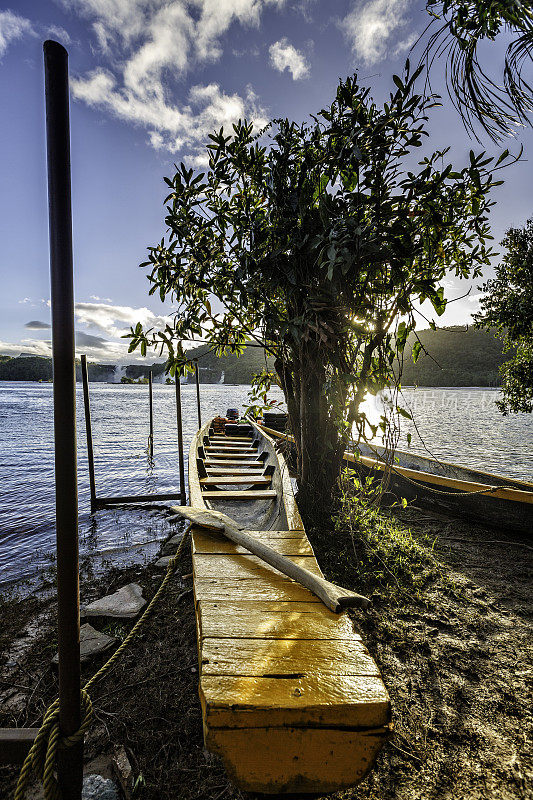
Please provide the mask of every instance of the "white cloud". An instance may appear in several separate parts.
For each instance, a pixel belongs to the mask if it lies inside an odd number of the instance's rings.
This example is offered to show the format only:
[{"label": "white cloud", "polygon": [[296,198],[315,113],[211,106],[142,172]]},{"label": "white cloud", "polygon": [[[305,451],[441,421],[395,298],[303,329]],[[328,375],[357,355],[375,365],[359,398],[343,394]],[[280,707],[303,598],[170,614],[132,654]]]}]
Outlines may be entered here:
[{"label": "white cloud", "polygon": [[272,44],[269,49],[271,65],[281,73],[286,69],[291,73],[294,80],[297,80],[309,77],[310,71],[309,65],[303,53],[290,44],[287,38],[283,37],[282,39]]},{"label": "white cloud", "polygon": [[37,35],[30,20],[16,14],[9,10],[4,11],[0,11],[0,58],[5,54],[11,42],[22,38],[26,35]]},{"label": "white cloud", "polygon": [[217,83],[191,87],[186,102],[180,107],[167,101],[162,83],[148,81],[140,85],[138,89],[118,87],[114,75],[99,68],[83,79],[73,79],[71,84],[74,96],[91,106],[105,108],[120,119],[148,128],[150,144],[156,149],[166,148],[173,153],[186,148],[198,157],[206,142],[208,134],[223,126],[227,128],[234,122],[245,117],[254,121],[257,127],[262,127],[266,121],[264,110],[258,105],[255,95],[250,90],[244,98],[237,94],[226,94]]},{"label": "white cloud", "polygon": [[47,36],[51,37],[57,41],[58,41],[64,46],[71,44],[71,38],[67,31],[63,28],[59,26],[53,25],[47,26],[46,32]]},{"label": "white cloud", "polygon": [[0,341],[0,353],[4,355],[17,356],[21,354],[21,353],[39,356],[51,356],[51,342],[32,339],[23,339],[18,343],[6,342]]},{"label": "white cloud", "polygon": [[147,129],[150,144],[156,149],[164,148],[174,152],[186,148],[196,161],[202,161],[200,152],[208,134],[215,128],[229,125],[245,115],[261,127],[266,117],[253,95],[227,94],[215,82],[205,86],[193,86],[181,102],[175,102],[171,88],[178,91],[183,77],[192,66],[217,60],[222,54],[221,38],[233,24],[258,27],[265,6],[282,6],[285,0],[62,0],[64,6],[91,20],[99,51],[105,62],[89,72],[72,80],[73,96],[91,106],[102,108],[123,120]]},{"label": "white cloud", "polygon": [[[159,329],[172,322],[172,317],[159,315],[144,307],[121,306],[99,302],[79,302],[75,304],[76,327],[83,326],[96,331],[103,336],[76,329],[76,353],[78,357],[84,352],[90,359],[103,363],[113,363],[118,361],[124,363],[145,362],[139,352],[128,354],[129,341],[120,338],[123,334],[128,333],[131,326],[141,321],[145,329],[152,327]],[[25,338],[17,342],[0,342],[0,353],[17,357],[21,353],[43,356],[52,356],[51,345],[49,340]],[[30,330],[44,330],[45,323],[38,321],[32,321],[25,326]]]},{"label": "white cloud", "polygon": [[[351,45],[354,54],[368,65],[373,64],[387,57],[393,36],[407,24],[407,11],[411,0],[369,0],[362,2],[355,0],[351,12],[339,23]],[[405,39],[402,49],[407,49],[413,43],[405,44],[410,39]]]},{"label": "white cloud", "polygon": [[100,331],[112,338],[118,338],[129,331],[130,326],[140,322],[146,327],[163,327],[171,321],[172,317],[156,315],[146,307],[136,307],[120,306],[102,303],[77,302],[75,306],[75,315],[78,322]]}]

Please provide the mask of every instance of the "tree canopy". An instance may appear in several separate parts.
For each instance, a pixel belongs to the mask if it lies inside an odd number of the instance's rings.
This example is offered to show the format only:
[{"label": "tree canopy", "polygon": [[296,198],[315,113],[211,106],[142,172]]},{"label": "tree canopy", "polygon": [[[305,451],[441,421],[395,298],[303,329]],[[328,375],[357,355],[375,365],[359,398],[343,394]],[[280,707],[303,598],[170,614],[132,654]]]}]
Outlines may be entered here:
[{"label": "tree canopy", "polygon": [[[276,377],[284,392],[297,449],[300,490],[327,498],[339,474],[343,452],[355,424],[362,433],[366,421],[359,407],[367,390],[375,393],[395,378],[392,365],[415,326],[414,304],[429,299],[438,315],[447,306],[441,281],[450,271],[461,277],[478,277],[491,256],[489,217],[491,188],[498,184],[492,173],[512,160],[506,150],[498,161],[471,151],[468,165],[458,169],[446,163],[447,150],[436,151],[417,160],[411,157],[424,142],[427,114],[437,100],[414,92],[419,70],[410,75],[408,62],[403,78],[394,75],[395,88],[384,106],[377,105],[355,75],[340,82],[333,103],[303,125],[280,118],[259,136],[248,121],[238,122],[229,134],[222,130],[210,136],[207,170],[200,172],[181,164],[172,178],[165,179],[170,191],[166,200],[167,237],[149,249],[150,291],[176,304],[174,322],[163,331],[144,331],[139,323],[131,332],[130,350],[156,345],[168,350],[170,371],[186,368],[187,356],[180,340],[203,334],[218,353],[241,350],[249,338],[262,343],[274,359]],[[224,311],[216,313],[213,297]]]},{"label": "tree canopy", "polygon": [[485,283],[482,289],[486,294],[481,300],[481,313],[475,317],[477,324],[485,327],[494,326],[505,341],[505,350],[513,350],[513,356],[500,367],[503,397],[497,404],[503,413],[533,411],[533,217],[522,228],[509,228],[501,244],[508,250],[496,269],[496,276]]}]

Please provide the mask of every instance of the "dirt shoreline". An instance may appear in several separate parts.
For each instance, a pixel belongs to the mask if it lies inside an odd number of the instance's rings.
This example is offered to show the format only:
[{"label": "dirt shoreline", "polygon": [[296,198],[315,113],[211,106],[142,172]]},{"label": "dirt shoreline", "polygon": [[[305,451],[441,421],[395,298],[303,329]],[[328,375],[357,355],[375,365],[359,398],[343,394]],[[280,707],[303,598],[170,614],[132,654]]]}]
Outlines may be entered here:
[{"label": "dirt shoreline", "polygon": [[[422,592],[400,592],[393,598],[376,589],[371,610],[352,615],[381,670],[392,699],[395,734],[383,750],[373,771],[358,787],[328,796],[337,800],[511,800],[533,798],[532,609],[533,542],[412,508],[397,513],[440,564],[440,574],[429,579]],[[246,796],[229,783],[219,761],[203,750],[197,683],[198,677],[194,612],[190,592],[190,559],[188,555],[147,627],[108,676],[91,691],[96,719],[87,739],[86,757],[88,761],[120,744],[126,748],[137,782],[136,798],[190,800],[239,800]],[[3,599],[0,605],[0,726],[38,726],[47,705],[57,695],[57,677],[49,662],[56,649],[54,600],[34,597]],[[88,602],[133,580],[142,586],[147,599],[154,595],[163,574],[152,565],[114,568],[97,578],[84,577],[81,584],[82,602]],[[309,532],[325,575],[350,586],[355,579],[348,559],[339,559]],[[0,768],[0,798],[11,796],[18,772],[13,768]],[[123,638],[130,626],[119,622],[98,626],[107,633]],[[104,661],[104,657],[83,668],[83,679],[88,679]]]}]

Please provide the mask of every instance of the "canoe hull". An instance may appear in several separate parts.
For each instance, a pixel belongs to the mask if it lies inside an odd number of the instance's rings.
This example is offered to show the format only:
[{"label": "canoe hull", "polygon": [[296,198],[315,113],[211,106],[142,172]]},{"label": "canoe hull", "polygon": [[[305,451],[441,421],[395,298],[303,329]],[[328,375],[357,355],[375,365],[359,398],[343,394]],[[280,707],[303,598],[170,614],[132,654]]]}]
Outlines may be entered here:
[{"label": "canoe hull", "polygon": [[[206,748],[220,756],[230,777],[241,789],[266,794],[301,793],[322,794],[355,785],[366,775],[391,731],[390,700],[377,667],[347,614],[333,614],[311,592],[220,535],[192,527],[193,570],[200,672],[199,690]],[[297,508],[286,462],[276,452],[272,441],[254,426],[255,433],[264,437],[255,446],[267,469],[276,467],[271,479],[279,497],[275,500],[249,502],[205,496],[197,471],[198,444],[209,431],[208,423],[191,446],[189,461],[190,502],[195,507],[210,507],[236,518],[248,533],[315,574],[322,576]]]},{"label": "canoe hull", "polygon": [[[392,469],[387,479],[387,490],[383,497],[383,503],[389,505],[404,498],[424,508],[453,517],[465,519],[481,525],[528,537],[533,533],[533,484],[523,481],[464,467],[411,452],[396,450]],[[384,474],[379,465],[384,455],[384,448],[378,446],[374,447],[361,443],[358,450],[367,462],[371,459],[375,462],[375,466],[356,460],[351,452],[346,454],[345,464],[364,477],[370,475],[379,478]],[[285,438],[285,453],[291,468],[295,467],[295,444],[284,434],[266,429],[271,436]],[[511,490],[507,495],[515,495],[517,499],[507,499],[492,492],[478,491],[482,487],[496,486]],[[399,473],[398,469],[409,472],[409,476]]]},{"label": "canoe hull", "polygon": [[312,794],[333,792],[353,786],[364,778],[373,766],[376,758],[390,734],[388,727],[362,731],[347,731],[334,728],[327,729],[307,729],[284,727],[232,730],[207,730],[205,738],[206,746],[210,751],[221,755],[230,778],[245,791],[273,794]]},{"label": "canoe hull", "polygon": [[[448,488],[441,484],[435,485],[427,482],[424,477],[429,473],[442,477],[474,484],[495,485],[529,493],[533,492],[533,484],[464,467],[444,461],[439,461],[419,454],[402,451],[396,451],[395,465],[416,471],[415,484],[397,472],[391,472],[385,501],[397,501],[404,497],[409,501],[429,510],[464,519],[489,527],[496,528],[521,535],[530,535],[533,531],[533,503],[506,499],[472,491],[460,491],[453,485]],[[361,449],[362,454],[368,456],[383,453],[383,448],[371,448],[362,444]],[[366,475],[371,473],[378,474],[376,470],[371,470],[366,466],[359,465],[358,468]]]}]

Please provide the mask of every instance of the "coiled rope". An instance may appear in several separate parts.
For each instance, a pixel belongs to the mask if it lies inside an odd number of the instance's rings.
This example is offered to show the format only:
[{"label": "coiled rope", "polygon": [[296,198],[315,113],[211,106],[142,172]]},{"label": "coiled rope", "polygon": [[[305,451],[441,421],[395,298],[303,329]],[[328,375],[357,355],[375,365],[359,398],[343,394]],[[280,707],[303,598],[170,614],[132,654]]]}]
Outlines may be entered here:
[{"label": "coiled rope", "polygon": [[31,774],[35,773],[42,784],[44,792],[44,800],[61,800],[61,793],[55,774],[58,749],[70,747],[80,742],[91,725],[93,714],[93,708],[88,689],[106,674],[137,635],[164,593],[177,566],[189,536],[192,525],[189,525],[186,530],[175,554],[169,561],[166,573],[156,593],[141,616],[120,645],[107,661],[89,680],[81,690],[81,712],[82,720],[79,730],[69,736],[62,736],[59,723],[59,699],[55,700],[45,712],[42,725],[22,766],[13,800],[24,800]]}]

